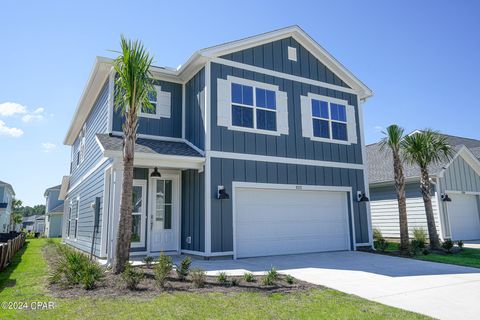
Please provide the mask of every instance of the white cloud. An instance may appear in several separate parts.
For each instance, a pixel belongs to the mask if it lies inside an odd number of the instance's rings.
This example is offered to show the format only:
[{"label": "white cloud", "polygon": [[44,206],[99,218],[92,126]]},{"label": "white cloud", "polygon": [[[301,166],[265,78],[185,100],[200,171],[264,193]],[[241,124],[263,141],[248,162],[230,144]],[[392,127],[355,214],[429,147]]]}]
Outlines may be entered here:
[{"label": "white cloud", "polygon": [[20,104],[12,102],[5,102],[0,104],[0,116],[11,116],[17,114],[23,114],[27,113],[27,108],[24,106]]},{"label": "white cloud", "polygon": [[375,132],[382,132],[386,129],[382,126],[376,126],[373,128]]},{"label": "white cloud", "polygon": [[23,135],[23,130],[17,128],[13,128],[7,127],[3,121],[1,119],[0,121],[0,135],[4,135],[12,137],[19,137]]},{"label": "white cloud", "polygon": [[36,120],[39,121],[43,120],[44,118],[44,113],[45,109],[41,107],[38,108],[33,111],[33,112],[25,114],[22,118],[22,120],[23,122],[28,123]]},{"label": "white cloud", "polygon": [[36,114],[42,113],[46,110],[42,107],[37,108],[33,113]]},{"label": "white cloud", "polygon": [[46,142],[41,144],[42,148],[42,151],[47,153],[54,150],[56,147],[56,145],[52,143],[48,142]]}]

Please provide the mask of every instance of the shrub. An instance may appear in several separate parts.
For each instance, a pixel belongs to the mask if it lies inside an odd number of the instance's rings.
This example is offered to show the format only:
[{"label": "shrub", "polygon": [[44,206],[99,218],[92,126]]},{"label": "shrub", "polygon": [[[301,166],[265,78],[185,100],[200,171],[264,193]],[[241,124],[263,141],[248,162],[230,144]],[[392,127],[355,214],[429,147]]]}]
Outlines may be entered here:
[{"label": "shrub", "polygon": [[244,272],[243,279],[247,282],[254,282],[255,280],[254,275],[251,273],[247,273],[249,272],[245,273]]},{"label": "shrub", "polygon": [[273,267],[266,273],[267,274],[263,277],[262,282],[265,285],[274,285],[276,280],[278,279],[278,274],[277,270]]},{"label": "shrub", "polygon": [[131,264],[127,262],[125,266],[125,268],[122,274],[121,273],[121,277],[125,284],[127,288],[131,290],[135,290],[142,279],[144,275],[141,271],[134,268]]},{"label": "shrub", "polygon": [[379,240],[383,239],[383,236],[381,230],[378,228],[374,228],[373,231],[373,239],[378,241]]},{"label": "shrub", "polygon": [[458,247],[462,250],[464,245],[464,241],[462,240],[458,240],[457,243]]},{"label": "shrub", "polygon": [[154,258],[151,256],[148,256],[144,257],[143,261],[147,267],[147,268],[151,268],[152,262],[153,264]]},{"label": "shrub", "polygon": [[191,270],[190,274],[192,281],[195,286],[195,287],[200,288],[204,287],[205,281],[205,272],[201,269],[199,268],[195,268]]},{"label": "shrub", "polygon": [[294,278],[290,275],[289,274],[285,276],[287,277],[285,278],[287,283],[289,284],[293,284],[294,282]]},{"label": "shrub", "polygon": [[424,244],[424,243],[417,241],[419,240],[414,239],[410,241],[410,253],[413,255],[417,255],[425,249]]},{"label": "shrub", "polygon": [[165,286],[166,281],[171,272],[173,267],[172,262],[172,258],[163,253],[159,256],[158,261],[158,263],[154,265],[154,274],[156,282],[159,287],[164,288]]},{"label": "shrub", "polygon": [[52,271],[50,277],[50,283],[58,283],[64,286],[69,286],[81,284],[87,290],[94,288],[97,282],[103,278],[104,274],[103,270],[100,265],[94,261],[90,261],[89,257],[83,253],[65,245],[57,245],[56,250],[58,258],[54,263],[53,261]]},{"label": "shrub", "polygon": [[442,244],[442,248],[446,250],[447,252],[451,252],[451,248],[452,249],[454,244],[452,240],[450,239],[445,240]]},{"label": "shrub", "polygon": [[219,272],[217,276],[217,280],[220,284],[225,285],[228,283],[227,274],[224,272]]},{"label": "shrub", "polygon": [[189,273],[189,269],[191,264],[191,258],[187,256],[181,262],[179,268],[178,265],[176,271],[180,280],[184,281],[187,277]]},{"label": "shrub", "polygon": [[230,282],[230,285],[233,286],[238,286],[239,284],[239,279],[235,278],[232,278]]},{"label": "shrub", "polygon": [[414,228],[413,229],[413,237],[416,242],[417,247],[421,249],[425,248],[427,243],[427,237],[428,239],[427,233],[425,229],[421,227],[416,227]]},{"label": "shrub", "polygon": [[378,250],[382,252],[385,252],[388,247],[389,244],[388,241],[383,238],[382,239],[376,240],[374,240],[374,247],[377,251]]}]

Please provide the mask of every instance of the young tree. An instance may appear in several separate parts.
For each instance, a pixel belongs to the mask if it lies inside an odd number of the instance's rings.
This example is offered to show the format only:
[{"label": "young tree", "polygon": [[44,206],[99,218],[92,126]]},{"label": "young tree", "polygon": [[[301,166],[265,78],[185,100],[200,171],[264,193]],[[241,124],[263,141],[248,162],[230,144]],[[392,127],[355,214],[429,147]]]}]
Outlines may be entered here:
[{"label": "young tree", "polygon": [[412,164],[417,164],[420,168],[421,173],[420,182],[420,186],[425,208],[430,245],[431,249],[438,249],[440,245],[439,239],[435,223],[431,199],[431,183],[430,185],[428,166],[431,164],[435,164],[445,160],[451,159],[453,155],[453,148],[449,145],[446,137],[430,129],[406,136],[402,142],[402,147],[405,152],[405,157],[408,162]]},{"label": "young tree", "polygon": [[397,197],[399,212],[400,242],[400,249],[403,254],[407,254],[409,251],[409,238],[405,188],[405,180],[403,166],[401,145],[404,133],[404,129],[394,124],[386,128],[385,136],[381,143],[381,149],[389,148],[391,150],[393,157],[393,165],[395,186]]},{"label": "young tree", "polygon": [[132,228],[132,190],[133,180],[134,150],[136,141],[138,114],[141,108],[153,108],[148,99],[148,94],[153,91],[152,77],[150,71],[151,64],[153,59],[146,50],[141,42],[137,40],[133,41],[125,39],[122,35],[121,40],[121,50],[118,57],[114,62],[114,69],[116,73],[115,87],[115,100],[114,104],[116,109],[120,110],[124,119],[123,128],[123,175],[122,194],[120,208],[120,214],[115,255],[113,266],[113,272],[117,274],[122,273],[129,258]]}]

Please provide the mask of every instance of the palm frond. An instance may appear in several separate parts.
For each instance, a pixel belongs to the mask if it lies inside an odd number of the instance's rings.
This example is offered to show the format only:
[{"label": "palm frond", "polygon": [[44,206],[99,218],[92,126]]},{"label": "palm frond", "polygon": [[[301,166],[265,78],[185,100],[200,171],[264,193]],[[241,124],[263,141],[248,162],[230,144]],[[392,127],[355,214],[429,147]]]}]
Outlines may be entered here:
[{"label": "palm frond", "polygon": [[396,124],[391,124],[393,125],[388,126],[385,131],[382,132],[385,136],[380,143],[380,147],[382,151],[383,150],[387,147],[391,149],[395,152],[399,151],[401,146],[401,142],[403,138],[404,133],[404,129]]},{"label": "palm frond", "polygon": [[449,145],[446,137],[431,129],[427,129],[422,131],[405,137],[402,143],[402,147],[406,161],[412,164],[417,164],[422,168],[426,168],[431,164],[435,164],[452,158],[455,150]]}]

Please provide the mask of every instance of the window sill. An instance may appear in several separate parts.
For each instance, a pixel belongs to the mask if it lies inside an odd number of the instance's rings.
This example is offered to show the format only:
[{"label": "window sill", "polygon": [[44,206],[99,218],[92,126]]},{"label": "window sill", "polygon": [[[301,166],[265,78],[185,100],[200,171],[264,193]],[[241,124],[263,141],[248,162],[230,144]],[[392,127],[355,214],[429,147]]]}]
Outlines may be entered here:
[{"label": "window sill", "polygon": [[151,114],[141,113],[140,112],[139,117],[143,118],[154,119],[158,119],[158,120],[162,118],[161,116],[156,114]]},{"label": "window sill", "polygon": [[230,125],[229,127],[228,125],[228,129],[234,131],[248,132],[251,133],[268,135],[279,136],[281,135],[281,133],[277,131],[273,131],[267,130],[257,129],[244,127],[234,126]]},{"label": "window sill", "polygon": [[325,138],[317,137],[309,137],[309,139],[313,141],[324,142],[336,144],[349,145],[353,144],[352,143],[348,141],[342,140],[338,140]]}]

